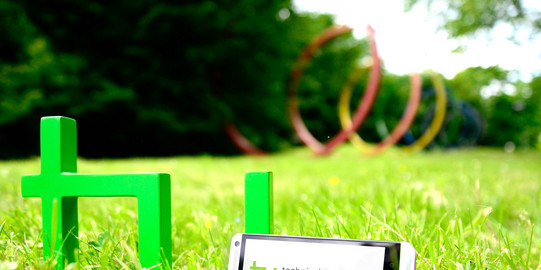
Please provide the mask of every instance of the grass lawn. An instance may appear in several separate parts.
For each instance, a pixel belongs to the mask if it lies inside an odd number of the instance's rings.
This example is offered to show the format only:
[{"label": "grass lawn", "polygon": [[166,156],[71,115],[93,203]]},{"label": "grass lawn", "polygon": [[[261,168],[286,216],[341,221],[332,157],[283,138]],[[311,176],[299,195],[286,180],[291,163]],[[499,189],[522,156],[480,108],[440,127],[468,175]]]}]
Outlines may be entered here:
[{"label": "grass lawn", "polygon": [[[417,269],[541,269],[541,151],[507,153],[498,149],[465,149],[454,151],[435,151],[406,156],[396,149],[376,158],[364,157],[351,147],[345,146],[329,157],[313,158],[307,149],[296,149],[262,158],[242,157],[213,157],[209,156],[110,160],[78,160],[79,173],[170,172],[172,181],[173,269],[226,269],[231,236],[243,230],[243,184],[245,171],[270,170],[274,172],[275,234],[408,241],[418,250]],[[135,198],[79,198],[80,243],[79,263],[68,268],[137,268],[137,206]],[[51,263],[43,263],[41,236],[41,200],[34,198],[22,198],[20,194],[20,175],[39,173],[39,158],[29,160],[0,162],[0,269],[52,269]]]}]

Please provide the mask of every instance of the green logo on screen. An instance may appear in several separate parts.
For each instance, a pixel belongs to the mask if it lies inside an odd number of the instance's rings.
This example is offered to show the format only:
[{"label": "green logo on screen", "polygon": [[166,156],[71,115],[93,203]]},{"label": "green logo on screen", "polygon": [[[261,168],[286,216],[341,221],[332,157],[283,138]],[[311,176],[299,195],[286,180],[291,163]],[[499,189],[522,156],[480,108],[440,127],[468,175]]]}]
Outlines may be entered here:
[{"label": "green logo on screen", "polygon": [[[254,261],[252,266],[250,266],[249,270],[267,270],[267,268],[263,266],[258,266],[256,265],[256,261]],[[284,267],[280,270],[310,270],[310,268],[299,268],[298,267],[292,268],[288,268]],[[316,270],[328,270],[325,268],[319,268]],[[277,268],[273,268],[272,270],[277,270]]]},{"label": "green logo on screen", "polygon": [[[251,265],[250,270],[264,270],[268,269],[265,267],[261,267],[263,266],[258,267],[256,264],[256,261],[254,261],[252,267]],[[273,270],[277,270],[275,267]]]}]

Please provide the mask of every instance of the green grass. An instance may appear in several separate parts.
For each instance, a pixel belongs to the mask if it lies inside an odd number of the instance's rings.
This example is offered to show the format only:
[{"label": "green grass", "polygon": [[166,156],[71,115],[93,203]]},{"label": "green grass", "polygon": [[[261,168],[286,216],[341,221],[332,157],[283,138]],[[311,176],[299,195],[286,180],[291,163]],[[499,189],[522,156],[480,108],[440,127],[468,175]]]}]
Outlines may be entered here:
[{"label": "green grass", "polygon": [[[214,157],[210,156],[113,160],[79,160],[78,169],[82,173],[143,172],[167,172],[172,176],[173,269],[226,269],[230,239],[236,233],[243,231],[243,179],[245,170],[270,170],[274,172],[275,234],[281,234],[382,240],[406,240],[418,250],[417,263],[418,269],[541,269],[541,207],[541,151],[508,153],[492,149],[472,149],[444,152],[434,151],[406,157],[396,150],[375,158],[364,157],[351,147],[343,147],[330,157],[313,158],[307,149],[298,149],[262,158],[240,157]],[[69,268],[137,268],[137,204],[134,198],[81,198],[79,206],[80,240],[79,263]],[[22,174],[37,174],[39,170],[39,158],[29,160],[0,162],[0,269],[50,269],[52,262],[43,262],[41,237],[41,203],[39,199],[20,197],[20,179]]]}]

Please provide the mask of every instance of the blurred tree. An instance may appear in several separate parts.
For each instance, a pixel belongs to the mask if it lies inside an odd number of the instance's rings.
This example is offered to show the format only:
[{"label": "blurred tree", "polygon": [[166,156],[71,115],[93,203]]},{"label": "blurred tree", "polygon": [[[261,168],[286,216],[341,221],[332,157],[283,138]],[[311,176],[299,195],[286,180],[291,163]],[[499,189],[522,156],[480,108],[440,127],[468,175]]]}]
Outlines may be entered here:
[{"label": "blurred tree", "polygon": [[418,3],[425,2],[429,8],[437,2],[444,3],[445,7],[439,10],[443,10],[436,15],[442,19],[443,26],[449,33],[453,37],[467,36],[476,34],[481,31],[485,31],[493,29],[499,23],[506,23],[512,25],[515,29],[522,28],[531,29],[533,35],[541,31],[541,11],[537,9],[533,9],[525,6],[523,0],[404,0],[406,12],[410,10]]},{"label": "blurred tree", "polygon": [[[224,123],[228,119],[236,123],[240,130],[260,147],[273,151],[291,145],[291,131],[286,114],[286,85],[291,67],[302,48],[318,33],[334,23],[329,15],[298,14],[292,9],[290,0],[243,0],[239,1],[213,0],[175,2],[171,1],[159,2],[147,0],[129,1],[59,1],[2,0],[0,4],[0,150],[0,158],[12,158],[38,154],[39,118],[44,115],[64,115],[76,118],[79,124],[79,154],[88,157],[114,157],[140,155],[169,155],[203,153],[224,154],[237,153],[223,131]],[[339,91],[347,76],[359,59],[369,54],[366,42],[356,40],[351,36],[344,36],[333,41],[320,50],[307,68],[299,89],[301,111],[308,127],[322,141],[339,130],[336,107]],[[370,117],[360,132],[367,140],[379,141],[375,128],[378,119],[385,118],[390,130],[400,117],[407,99],[409,82],[407,77],[387,74],[382,78],[379,98]],[[473,104],[483,107],[487,116],[500,121],[492,113],[498,97],[485,99],[481,92],[494,81],[504,81],[508,72],[494,68],[486,70],[473,68],[449,82],[458,93]],[[524,112],[539,105],[525,95],[511,96],[508,103],[519,109],[524,101]],[[516,85],[516,90],[536,96],[536,83]],[[351,107],[355,108],[366,83],[365,77],[357,85]],[[537,130],[533,129],[517,137],[514,141],[530,141]],[[484,142],[499,144],[503,139],[488,140]],[[497,106],[510,107],[503,99]],[[422,132],[414,127],[414,135]]]},{"label": "blurred tree", "polygon": [[[214,0],[176,2],[172,1],[159,2],[147,0],[131,1],[65,1],[55,0],[46,2],[5,0],[0,2],[0,137],[1,157],[13,157],[37,153],[39,116],[48,115],[64,115],[76,118],[79,124],[80,155],[91,157],[145,155],[168,155],[196,153],[236,153],[223,130],[225,119],[232,119],[248,137],[267,149],[274,150],[289,144],[291,133],[285,111],[285,87],[290,67],[302,47],[317,33],[334,22],[330,16],[294,13],[289,0],[244,0],[240,1]],[[341,71],[340,66],[349,67],[355,60],[349,43],[328,52],[339,57],[329,67],[321,66],[333,79]],[[327,89],[312,89],[318,93]],[[25,131],[23,135],[12,130]]]},{"label": "blurred tree", "polygon": [[[534,77],[530,83],[519,88],[521,96],[526,98],[524,103],[524,107],[528,113],[527,119],[525,119],[525,134],[524,136],[530,145],[534,145],[541,149],[541,76]],[[520,103],[517,105],[521,105]]]},{"label": "blurred tree", "polygon": [[[489,116],[491,112],[491,100],[487,99],[490,93],[486,93],[486,88],[488,86],[492,83],[503,84],[508,83],[507,78],[509,72],[502,69],[497,66],[492,66],[487,68],[479,67],[470,67],[456,74],[452,79],[447,82],[453,91],[453,94],[461,98],[479,110],[483,116]],[[496,92],[501,89],[495,89]],[[486,96],[482,97],[484,93]]]},{"label": "blurred tree", "polygon": [[448,82],[456,95],[471,104],[478,109],[486,120],[487,129],[480,143],[486,145],[494,145],[503,146],[506,142],[511,142],[517,146],[528,147],[536,145],[541,131],[541,122],[539,118],[541,111],[539,105],[541,101],[540,87],[536,78],[529,84],[520,81],[514,82],[509,81],[509,72],[494,66],[489,68],[473,67],[460,72]]},{"label": "blurred tree", "polygon": [[[508,79],[509,72],[497,67],[482,68],[474,67],[465,70],[457,74],[449,83],[457,95],[476,107],[486,119],[488,124],[482,143],[489,145],[503,145],[508,141],[520,146],[531,146],[536,144],[540,129],[536,115],[540,112],[539,97],[536,96],[537,86],[534,81],[529,85],[520,81],[515,82]],[[517,42],[514,36],[518,30],[526,30],[530,32],[530,39],[541,32],[541,10],[530,1],[513,0],[404,0],[405,10],[409,12],[416,4],[425,3],[431,12],[433,7],[437,6],[437,11],[435,15],[441,18],[442,26],[452,38],[475,36],[483,32],[488,33],[499,24],[507,24],[513,27],[514,31],[510,38]]]},{"label": "blurred tree", "polygon": [[1,1],[0,5],[0,119],[1,157],[14,157],[36,153],[39,148],[36,138],[39,133],[39,125],[37,120],[28,126],[35,108],[58,107],[66,107],[70,98],[74,97],[76,93],[71,91],[79,84],[78,72],[85,64],[84,60],[76,56],[65,54],[55,54],[51,51],[47,40],[39,34],[36,28],[30,21],[22,7],[15,2]]}]

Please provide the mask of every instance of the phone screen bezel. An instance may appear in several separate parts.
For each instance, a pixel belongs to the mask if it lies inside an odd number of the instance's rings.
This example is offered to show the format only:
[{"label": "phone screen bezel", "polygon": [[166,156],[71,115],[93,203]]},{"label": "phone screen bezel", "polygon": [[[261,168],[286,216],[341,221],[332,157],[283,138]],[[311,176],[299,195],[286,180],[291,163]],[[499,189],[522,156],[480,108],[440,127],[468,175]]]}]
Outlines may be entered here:
[{"label": "phone screen bezel", "polygon": [[[336,244],[345,245],[364,246],[385,247],[384,267],[383,270],[394,270],[399,269],[400,261],[400,252],[401,242],[383,241],[358,240],[352,239],[328,238],[293,236],[271,235],[249,234],[242,234],[240,254],[239,259],[238,270],[242,270],[244,265],[244,257],[246,245],[246,240],[250,239],[276,241],[284,241],[316,243]],[[391,253],[396,252],[396,256],[393,258]]]}]

